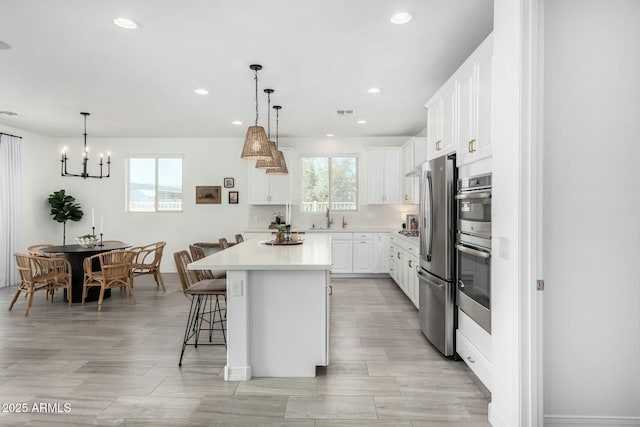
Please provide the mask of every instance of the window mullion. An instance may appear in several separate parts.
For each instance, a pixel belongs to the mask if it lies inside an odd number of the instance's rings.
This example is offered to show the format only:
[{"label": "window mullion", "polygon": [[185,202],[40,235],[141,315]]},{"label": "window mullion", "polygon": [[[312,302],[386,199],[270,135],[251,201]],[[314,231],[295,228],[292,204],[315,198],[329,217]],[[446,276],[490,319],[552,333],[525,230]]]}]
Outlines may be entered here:
[{"label": "window mullion", "polygon": [[154,184],[155,192],[155,212],[159,212],[159,193],[158,189],[159,175],[159,160],[156,156],[155,161],[155,186]]}]

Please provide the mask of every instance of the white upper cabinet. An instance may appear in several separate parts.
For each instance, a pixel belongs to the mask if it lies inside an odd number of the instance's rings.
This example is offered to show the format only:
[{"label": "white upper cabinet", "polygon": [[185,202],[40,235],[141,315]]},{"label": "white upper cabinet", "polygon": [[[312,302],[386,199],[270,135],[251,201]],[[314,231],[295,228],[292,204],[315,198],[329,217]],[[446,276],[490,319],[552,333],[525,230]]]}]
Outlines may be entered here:
[{"label": "white upper cabinet", "polygon": [[491,37],[476,50],[460,70],[456,79],[459,93],[458,112],[458,130],[457,134],[458,156],[457,161],[458,165],[463,165],[492,155],[491,141],[492,135],[491,129],[492,51]]},{"label": "white upper cabinet", "polygon": [[255,169],[255,162],[251,162],[249,166],[249,204],[258,205],[282,205],[290,202],[291,192],[291,179],[290,175],[293,171],[294,166],[293,161],[293,149],[282,147],[279,149],[283,152],[289,173],[289,175],[275,175],[267,174],[264,169]]},{"label": "white upper cabinet", "polygon": [[428,157],[430,159],[455,151],[455,133],[456,125],[455,121],[456,103],[456,86],[454,81],[449,81],[426,106],[428,113],[427,135]]},{"label": "white upper cabinet", "polygon": [[371,148],[367,150],[368,160],[368,204],[402,204],[402,198],[401,148]]},{"label": "white upper cabinet", "polygon": [[491,34],[471,55],[432,98],[424,105],[427,110],[427,124],[428,158],[430,159],[456,151],[458,167],[492,155],[491,137],[492,105],[492,67],[493,39]]},{"label": "white upper cabinet", "polygon": [[412,176],[405,176],[413,171],[427,159],[427,138],[423,137],[413,137],[406,144],[402,146],[403,174],[403,198],[402,202],[406,204],[419,204],[419,174]]}]

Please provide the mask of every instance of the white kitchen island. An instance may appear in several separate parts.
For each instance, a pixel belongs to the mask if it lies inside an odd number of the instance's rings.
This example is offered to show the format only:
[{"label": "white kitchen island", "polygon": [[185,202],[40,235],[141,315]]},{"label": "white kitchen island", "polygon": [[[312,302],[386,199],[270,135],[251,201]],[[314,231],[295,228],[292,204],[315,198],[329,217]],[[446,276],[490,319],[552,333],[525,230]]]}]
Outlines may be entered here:
[{"label": "white kitchen island", "polygon": [[327,235],[314,235],[306,234],[303,244],[292,246],[272,246],[264,244],[262,238],[254,238],[189,264],[188,268],[193,270],[210,269],[227,270],[227,364],[225,368],[225,380],[232,381],[248,380],[254,377],[315,377],[316,366],[328,366],[329,324],[329,301],[331,258],[331,238]]}]

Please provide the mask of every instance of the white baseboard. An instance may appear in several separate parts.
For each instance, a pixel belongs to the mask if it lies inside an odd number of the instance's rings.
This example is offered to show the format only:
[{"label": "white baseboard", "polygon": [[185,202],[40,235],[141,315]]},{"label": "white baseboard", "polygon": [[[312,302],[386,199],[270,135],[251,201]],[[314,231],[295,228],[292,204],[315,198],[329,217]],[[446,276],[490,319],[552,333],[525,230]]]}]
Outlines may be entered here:
[{"label": "white baseboard", "polygon": [[500,415],[493,407],[492,403],[490,402],[488,406],[488,420],[490,424],[494,427],[509,427],[508,425]]},{"label": "white baseboard", "polygon": [[547,427],[566,426],[570,425],[575,426],[604,427],[619,427],[640,426],[640,417],[597,416],[582,416],[576,415],[572,416],[562,415],[544,415],[544,426]]},{"label": "white baseboard", "polygon": [[224,372],[224,376],[226,381],[247,381],[251,379],[252,375],[251,370],[251,366],[239,367],[230,367],[227,365],[225,365]]}]

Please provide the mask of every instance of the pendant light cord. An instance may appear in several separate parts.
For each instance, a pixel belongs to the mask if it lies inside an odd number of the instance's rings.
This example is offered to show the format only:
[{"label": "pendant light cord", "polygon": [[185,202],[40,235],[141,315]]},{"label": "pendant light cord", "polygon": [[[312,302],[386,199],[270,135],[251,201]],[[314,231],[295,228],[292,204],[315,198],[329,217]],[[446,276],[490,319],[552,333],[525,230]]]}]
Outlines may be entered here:
[{"label": "pendant light cord", "polygon": [[276,109],[276,148],[278,148],[279,127],[279,109]]},{"label": "pendant light cord", "polygon": [[255,78],[254,76],[255,84],[255,95],[256,113],[255,126],[257,126],[258,122],[258,77],[257,68],[255,71]]},{"label": "pendant light cord", "polygon": [[270,92],[267,92],[268,98],[268,108],[267,113],[268,111],[268,124],[267,137],[268,141],[271,141],[270,134],[270,96]]}]

